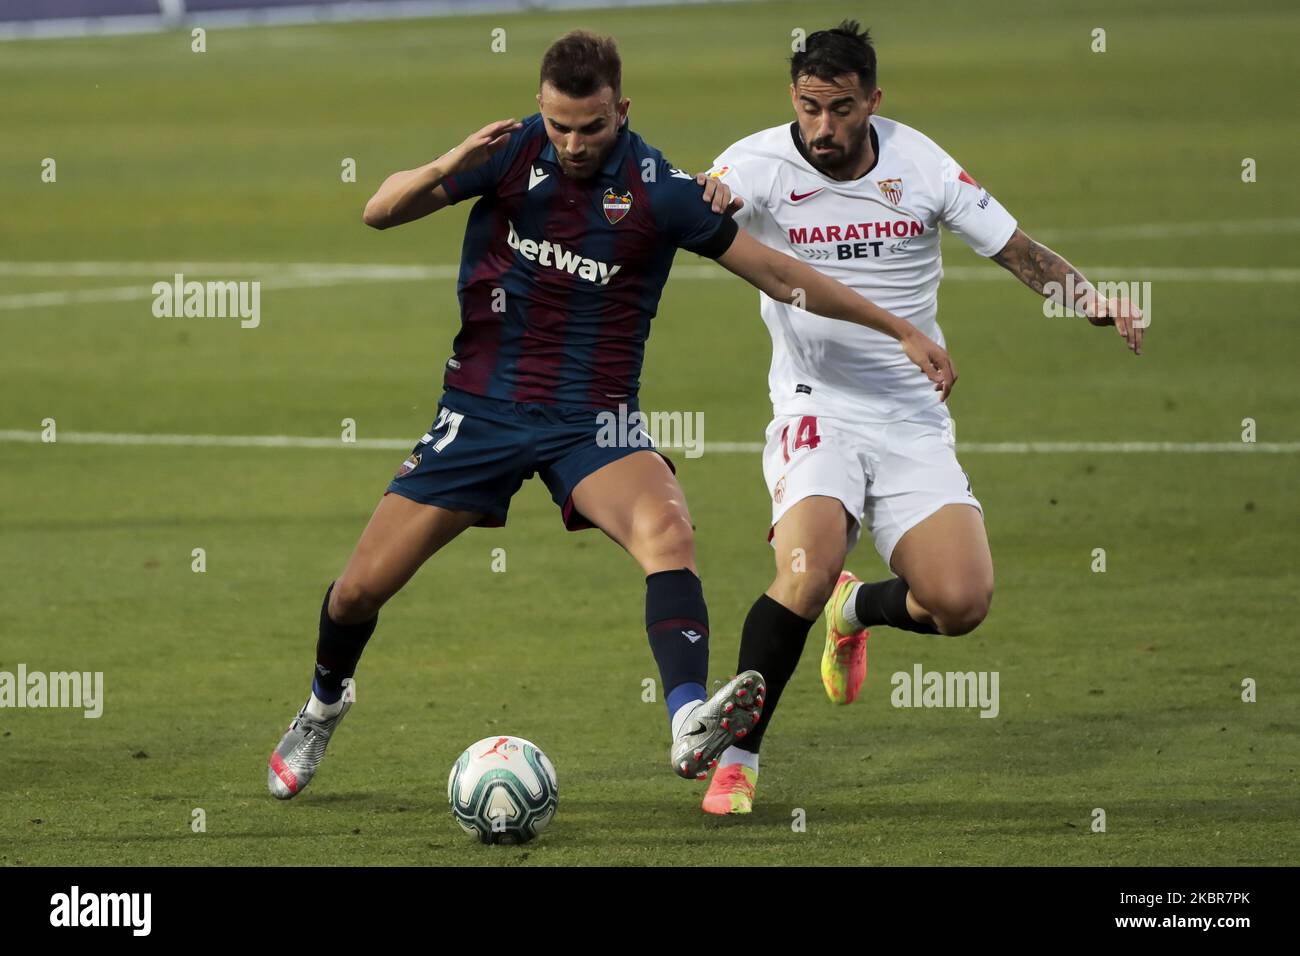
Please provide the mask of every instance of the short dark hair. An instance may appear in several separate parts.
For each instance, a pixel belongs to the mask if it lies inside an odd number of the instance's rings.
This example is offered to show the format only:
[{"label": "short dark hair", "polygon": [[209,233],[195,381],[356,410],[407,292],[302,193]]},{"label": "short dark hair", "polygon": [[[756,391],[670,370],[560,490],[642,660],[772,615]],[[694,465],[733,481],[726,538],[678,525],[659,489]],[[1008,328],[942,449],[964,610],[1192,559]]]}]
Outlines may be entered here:
[{"label": "short dark hair", "polygon": [[539,85],[549,83],[560,92],[575,98],[589,97],[608,85],[612,89],[616,102],[621,96],[621,62],[614,39],[576,29],[555,41],[544,54],[541,65]]},{"label": "short dark hair", "polygon": [[833,29],[814,32],[807,39],[803,50],[795,53],[791,58],[791,81],[796,84],[801,76],[810,76],[827,81],[849,74],[856,74],[864,91],[869,93],[876,87],[877,67],[876,53],[868,30],[862,29],[856,20],[845,20]]}]

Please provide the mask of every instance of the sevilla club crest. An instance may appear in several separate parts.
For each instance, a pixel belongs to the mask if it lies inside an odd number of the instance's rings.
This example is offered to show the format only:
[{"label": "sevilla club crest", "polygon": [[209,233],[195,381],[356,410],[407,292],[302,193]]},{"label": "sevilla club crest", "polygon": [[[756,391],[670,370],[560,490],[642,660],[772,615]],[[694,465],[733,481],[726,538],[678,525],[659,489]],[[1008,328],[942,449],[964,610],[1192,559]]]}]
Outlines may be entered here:
[{"label": "sevilla club crest", "polygon": [[903,193],[903,184],[901,178],[893,178],[878,181],[877,185],[884,197],[893,205],[900,205]]},{"label": "sevilla club crest", "polygon": [[616,224],[625,217],[631,207],[633,199],[631,191],[619,191],[610,186],[604,193],[602,199],[602,207],[607,220],[611,225]]}]

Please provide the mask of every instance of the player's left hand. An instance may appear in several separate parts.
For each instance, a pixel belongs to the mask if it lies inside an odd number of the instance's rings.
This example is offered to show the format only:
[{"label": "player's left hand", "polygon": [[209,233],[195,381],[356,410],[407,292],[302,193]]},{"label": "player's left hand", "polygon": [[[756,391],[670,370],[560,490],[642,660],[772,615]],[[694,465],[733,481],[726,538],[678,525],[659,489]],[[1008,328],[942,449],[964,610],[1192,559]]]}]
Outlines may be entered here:
[{"label": "player's left hand", "polygon": [[1144,330],[1149,321],[1145,319],[1141,310],[1132,304],[1127,297],[1122,296],[1098,301],[1099,308],[1095,310],[1096,314],[1087,317],[1092,325],[1100,327],[1113,325],[1118,333],[1125,338],[1128,346],[1136,355],[1140,355]]},{"label": "player's left hand", "polygon": [[714,213],[732,215],[743,206],[744,200],[738,197],[733,197],[730,188],[717,177],[711,177],[705,172],[700,172],[695,178],[696,183],[704,187],[703,200],[710,203]]},{"label": "player's left hand", "polygon": [[905,353],[910,360],[921,369],[934,384],[935,390],[941,392],[941,401],[946,402],[957,380],[956,370],[947,351],[918,330],[912,328],[899,339]]}]

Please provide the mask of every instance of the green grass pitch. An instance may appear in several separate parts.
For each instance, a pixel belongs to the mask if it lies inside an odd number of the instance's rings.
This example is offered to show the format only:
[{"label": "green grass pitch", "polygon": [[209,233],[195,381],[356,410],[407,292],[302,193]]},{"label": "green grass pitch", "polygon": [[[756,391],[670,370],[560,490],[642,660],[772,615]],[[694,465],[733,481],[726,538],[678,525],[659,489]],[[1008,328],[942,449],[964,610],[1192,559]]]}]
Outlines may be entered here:
[{"label": "green grass pitch", "polygon": [[[265,758],[308,688],[319,602],[405,452],[354,448],[185,447],[0,441],[0,669],[104,671],[106,703],[97,721],[68,710],[0,710],[0,861],[4,864],[671,864],[734,861],[762,864],[1278,864],[1296,859],[1300,752],[1296,623],[1300,607],[1300,456],[1294,453],[963,453],[962,442],[1240,442],[1243,418],[1255,419],[1260,443],[1300,441],[1296,306],[1300,210],[1293,52],[1300,40],[1300,15],[1289,2],[1014,3],[990,4],[752,4],[208,32],[203,55],[181,34],[0,44],[0,430],[112,433],[335,436],[349,417],[362,438],[417,439],[430,423],[457,314],[452,280],[361,280],[265,288],[259,329],[222,319],[154,319],[148,297],[110,300],[95,290],[170,279],[172,262],[455,265],[468,204],[390,233],[363,228],[360,209],[386,173],[427,161],[491,119],[533,113],[537,63],[548,41],[576,25],[613,33],[621,44],[633,126],[681,167],[701,170],[732,140],[791,118],[784,68],[792,33],[860,15],[876,32],[885,115],[920,128],[952,153],[1021,220],[1079,266],[1117,278],[1155,277],[1147,354],[1135,360],[1112,333],[1044,315],[1031,292],[949,236],[939,315],[962,378],[952,399],[962,460],[985,507],[998,578],[991,617],[964,639],[873,633],[864,698],[848,709],[829,705],[818,681],[819,624],[767,741],[753,817],[714,820],[698,811],[703,788],[670,775],[664,704],[641,702],[643,679],[656,676],[641,624],[642,578],[634,562],[598,533],[567,534],[539,481],[516,497],[506,530],[472,530],[434,559],[387,608],[358,674],[359,702],[309,791],[287,804],[266,794]],[[757,442],[767,421],[767,343],[754,292],[732,278],[693,278],[705,264],[681,253],[649,342],[643,407],[704,412],[705,442]],[[712,623],[713,679],[734,668],[742,615],[771,578],[767,498],[756,453],[676,457],[693,514]],[[523,849],[481,848],[459,834],[445,808],[446,772],[464,745],[498,731],[538,741],[559,769],[560,813],[542,838]],[[890,674],[914,667],[1000,672],[1001,714],[892,708]],[[35,273],[11,263],[157,263],[130,274]],[[886,572],[867,545],[849,563],[869,580]],[[190,278],[259,278],[220,266]],[[50,305],[18,296],[83,291]],[[490,52],[493,28],[506,28],[507,52]],[[191,572],[192,549],[206,549],[207,572]],[[57,182],[41,182],[43,159],[57,161]],[[507,572],[492,572],[492,549],[505,548]],[[340,180],[345,158],[357,161],[357,183]],[[1091,571],[1093,549],[1106,549],[1106,573]],[[1106,29],[1106,52],[1091,52],[1093,29]],[[1242,182],[1243,159],[1257,161],[1257,182]],[[1257,681],[1257,702],[1242,702],[1243,679]]]}]

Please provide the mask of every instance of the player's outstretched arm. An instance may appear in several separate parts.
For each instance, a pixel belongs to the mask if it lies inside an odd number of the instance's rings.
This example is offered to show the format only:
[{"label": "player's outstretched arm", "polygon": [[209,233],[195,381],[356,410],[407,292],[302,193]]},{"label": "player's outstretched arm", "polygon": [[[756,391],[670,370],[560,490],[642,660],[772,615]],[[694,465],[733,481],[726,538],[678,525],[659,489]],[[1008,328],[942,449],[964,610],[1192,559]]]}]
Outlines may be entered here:
[{"label": "player's outstretched arm", "polygon": [[[1005,247],[991,258],[1005,268],[1033,290],[1070,308],[1079,308],[1094,326],[1114,326],[1136,355],[1140,355],[1145,324],[1141,311],[1124,297],[1102,299],[1084,275],[1061,256],[1017,229]],[[1074,301],[1066,301],[1066,288],[1074,288]]]},{"label": "player's outstretched arm", "polygon": [[947,352],[905,320],[881,308],[852,290],[798,260],[771,249],[740,229],[728,250],[717,259],[721,265],[775,299],[823,316],[862,325],[883,333],[899,341],[907,355],[930,379],[946,402],[957,376]]},{"label": "player's outstretched arm", "polygon": [[462,143],[434,161],[415,169],[399,171],[389,176],[367,203],[363,215],[365,224],[381,230],[418,219],[437,211],[449,204],[450,198],[441,184],[449,175],[473,169],[485,162],[508,143],[512,133],[522,126],[515,119],[509,119],[489,124],[471,135]]}]

